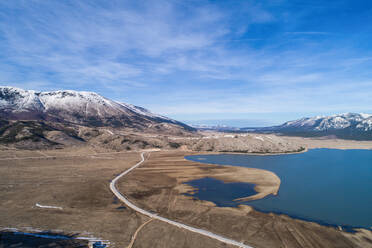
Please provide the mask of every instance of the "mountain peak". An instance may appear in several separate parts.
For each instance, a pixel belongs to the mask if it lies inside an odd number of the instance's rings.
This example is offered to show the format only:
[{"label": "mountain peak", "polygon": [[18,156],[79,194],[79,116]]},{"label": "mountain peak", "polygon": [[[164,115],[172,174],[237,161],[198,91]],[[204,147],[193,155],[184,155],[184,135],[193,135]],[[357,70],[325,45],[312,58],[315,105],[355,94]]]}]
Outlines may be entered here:
[{"label": "mountain peak", "polygon": [[322,116],[308,117],[286,122],[279,126],[260,129],[264,131],[277,132],[290,135],[309,136],[318,136],[335,135],[340,138],[361,139],[372,139],[372,115],[364,113],[344,113],[327,116]]},{"label": "mountain peak", "polygon": [[152,113],[149,110],[126,103],[120,103],[104,97],[94,92],[67,90],[63,90],[42,92],[31,90],[24,90],[19,88],[8,86],[0,86],[0,115],[3,119],[42,120],[50,120],[85,125],[99,126],[130,127],[143,129],[154,124],[167,123],[173,124],[188,130],[194,129],[182,123],[160,115]]}]

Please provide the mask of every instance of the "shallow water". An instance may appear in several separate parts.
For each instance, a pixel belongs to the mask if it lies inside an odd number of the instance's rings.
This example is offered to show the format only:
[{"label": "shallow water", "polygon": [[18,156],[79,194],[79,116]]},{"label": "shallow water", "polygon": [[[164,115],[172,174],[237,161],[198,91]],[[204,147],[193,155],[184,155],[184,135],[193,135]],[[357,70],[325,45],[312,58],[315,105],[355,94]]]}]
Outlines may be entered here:
[{"label": "shallow water", "polygon": [[[231,165],[263,169],[272,171],[278,175],[281,180],[281,184],[278,196],[269,196],[263,199],[243,203],[252,206],[260,211],[282,213],[295,217],[333,225],[372,228],[372,150],[366,150],[312,149],[305,153],[296,154],[274,155],[265,156],[233,154],[205,155],[188,156],[187,159],[197,162],[226,165]],[[236,206],[241,203],[234,202],[230,196],[223,196],[227,194],[232,194],[234,198],[245,197],[245,191],[238,185],[234,185],[234,192],[222,191],[218,194],[210,193],[209,187],[204,187],[202,195],[194,195],[200,199],[212,201],[221,206]],[[221,203],[221,198],[230,200]],[[194,187],[199,187],[194,183]]]},{"label": "shallow water", "polygon": [[199,188],[196,192],[189,194],[184,194],[191,196],[201,199],[214,202],[218,206],[235,206],[236,204],[233,200],[237,198],[241,197],[241,195],[248,196],[256,194],[254,187],[256,185],[249,183],[225,183],[222,181],[212,178],[206,178],[198,179],[187,182],[186,184],[190,185],[195,188]]}]

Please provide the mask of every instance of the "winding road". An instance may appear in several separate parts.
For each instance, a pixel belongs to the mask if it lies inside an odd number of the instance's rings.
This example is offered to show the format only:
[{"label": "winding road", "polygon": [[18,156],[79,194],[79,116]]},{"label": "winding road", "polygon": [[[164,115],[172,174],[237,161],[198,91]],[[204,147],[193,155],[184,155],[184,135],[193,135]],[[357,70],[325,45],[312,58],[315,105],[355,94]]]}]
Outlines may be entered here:
[{"label": "winding road", "polygon": [[224,243],[244,248],[253,248],[240,242],[233,240],[205,230],[186,225],[160,216],[154,213],[145,210],[138,207],[132,203],[122,194],[118,191],[115,185],[118,180],[142,164],[145,160],[144,156],[145,152],[141,152],[141,161],[136,164],[123,172],[111,181],[110,186],[111,191],[115,194],[115,196],[128,206],[130,208],[138,212],[151,218],[159,220],[180,228],[196,233],[200,234],[207,237],[220,241]]}]

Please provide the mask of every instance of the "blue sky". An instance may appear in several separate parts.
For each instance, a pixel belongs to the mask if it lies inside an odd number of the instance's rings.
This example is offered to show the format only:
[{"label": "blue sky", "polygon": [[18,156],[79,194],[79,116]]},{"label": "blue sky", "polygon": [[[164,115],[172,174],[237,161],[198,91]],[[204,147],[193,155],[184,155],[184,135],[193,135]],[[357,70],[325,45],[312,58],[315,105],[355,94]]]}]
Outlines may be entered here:
[{"label": "blue sky", "polygon": [[225,124],[243,126],[257,126],[277,124],[304,116],[350,112],[372,112],[372,2],[363,0],[311,1],[260,0],[256,1],[214,1],[192,0],[116,1],[10,0],[0,2],[0,84],[28,89],[43,90],[71,89],[97,92],[106,97],[146,107],[153,111],[190,123]]}]

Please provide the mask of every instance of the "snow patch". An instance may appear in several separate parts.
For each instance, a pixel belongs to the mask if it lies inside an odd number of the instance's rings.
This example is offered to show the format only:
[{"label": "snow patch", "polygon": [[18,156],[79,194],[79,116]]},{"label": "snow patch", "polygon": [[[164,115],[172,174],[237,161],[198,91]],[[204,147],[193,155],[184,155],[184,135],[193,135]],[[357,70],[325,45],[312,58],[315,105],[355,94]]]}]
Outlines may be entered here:
[{"label": "snow patch", "polygon": [[36,203],[35,206],[41,208],[53,209],[57,209],[62,210],[63,208],[62,207],[54,206],[42,205],[38,203]]},{"label": "snow patch", "polygon": [[233,138],[236,136],[232,135],[228,134],[230,135],[225,135],[222,137]]},{"label": "snow patch", "polygon": [[255,136],[254,138],[259,140],[264,141],[264,139],[260,136]]},{"label": "snow patch", "polygon": [[111,130],[105,129],[105,132],[106,130],[109,134],[114,135],[114,134]]}]

